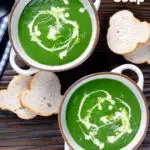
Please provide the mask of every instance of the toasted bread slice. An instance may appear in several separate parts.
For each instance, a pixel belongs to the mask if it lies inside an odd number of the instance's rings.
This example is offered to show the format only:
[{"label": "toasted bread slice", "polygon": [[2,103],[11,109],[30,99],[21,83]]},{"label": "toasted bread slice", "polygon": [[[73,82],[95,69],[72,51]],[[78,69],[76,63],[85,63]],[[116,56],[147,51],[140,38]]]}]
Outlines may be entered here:
[{"label": "toasted bread slice", "polygon": [[127,10],[122,10],[124,11],[120,11],[113,15],[110,19],[110,26],[108,30],[107,37],[107,42],[109,47],[114,53],[119,54],[125,54],[130,53],[133,51],[135,51],[139,44],[143,44],[147,43],[150,38],[150,24],[147,22],[141,22],[136,18],[134,17],[133,13]]},{"label": "toasted bread slice", "polygon": [[28,119],[26,120],[34,118],[37,115],[31,111],[27,110],[29,109],[23,108],[20,104],[20,98],[19,100],[20,93],[23,89],[28,87],[28,82],[30,78],[31,80],[31,77],[27,76],[18,75],[17,77],[16,75],[10,83],[7,90],[1,90],[0,93],[0,108],[4,110],[8,110],[14,112],[19,118],[24,119]]},{"label": "toasted bread slice", "polygon": [[31,81],[30,85],[30,89],[26,89],[21,93],[20,98],[21,104],[25,107],[29,109],[37,114],[41,116],[48,116],[59,113],[58,112],[58,106],[62,96],[61,97],[60,91],[61,93],[61,86],[58,78],[55,74],[51,72],[41,71],[35,75]]},{"label": "toasted bread slice", "polygon": [[150,40],[148,43],[143,45],[144,44],[140,44],[139,46],[135,51],[128,54],[125,54],[124,57],[125,59],[133,63],[138,64],[146,63],[150,64]]}]

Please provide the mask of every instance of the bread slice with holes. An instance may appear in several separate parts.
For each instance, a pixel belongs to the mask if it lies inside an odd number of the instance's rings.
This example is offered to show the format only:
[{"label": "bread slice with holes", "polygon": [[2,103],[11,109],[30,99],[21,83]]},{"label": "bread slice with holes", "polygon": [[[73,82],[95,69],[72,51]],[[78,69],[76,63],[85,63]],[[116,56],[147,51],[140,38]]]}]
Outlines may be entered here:
[{"label": "bread slice with holes", "polygon": [[11,111],[16,114],[19,118],[29,120],[27,119],[31,119],[35,117],[36,115],[35,113],[27,109],[22,107],[20,103],[20,93],[23,89],[28,87],[28,81],[32,78],[28,76],[17,75],[19,76],[15,76],[10,83],[7,90],[1,90],[0,93],[0,108],[4,110],[8,110]]},{"label": "bread slice with holes", "polygon": [[135,51],[128,54],[125,54],[124,57],[125,59],[133,63],[138,64],[146,63],[150,64],[150,40],[148,43],[143,45],[144,44],[140,44],[139,46]]},{"label": "bread slice with holes", "polygon": [[130,53],[133,51],[135,51],[139,44],[143,44],[147,43],[150,38],[150,24],[147,22],[141,22],[136,18],[134,17],[133,13],[127,10],[122,10],[124,11],[120,11],[113,15],[110,19],[110,26],[108,30],[107,37],[107,42],[109,47],[114,53],[119,54],[125,54]]},{"label": "bread slice with holes", "polygon": [[41,71],[35,75],[31,81],[29,88],[30,89],[26,89],[21,93],[20,98],[21,104],[25,107],[29,109],[37,114],[41,116],[48,116],[59,113],[58,112],[58,106],[62,96],[61,95],[61,87],[60,82],[58,78],[55,74],[51,72]]}]

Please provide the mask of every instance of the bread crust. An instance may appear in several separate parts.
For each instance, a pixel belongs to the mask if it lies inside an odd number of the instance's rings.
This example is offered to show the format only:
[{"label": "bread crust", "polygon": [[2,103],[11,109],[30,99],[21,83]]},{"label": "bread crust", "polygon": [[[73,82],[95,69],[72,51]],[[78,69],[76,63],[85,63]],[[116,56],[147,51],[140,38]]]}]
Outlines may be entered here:
[{"label": "bread crust", "polygon": [[150,61],[146,60],[144,61],[134,62],[130,60],[129,60],[124,56],[123,56],[126,60],[135,64],[139,65],[140,64],[144,64],[145,63],[149,65],[150,63]]}]

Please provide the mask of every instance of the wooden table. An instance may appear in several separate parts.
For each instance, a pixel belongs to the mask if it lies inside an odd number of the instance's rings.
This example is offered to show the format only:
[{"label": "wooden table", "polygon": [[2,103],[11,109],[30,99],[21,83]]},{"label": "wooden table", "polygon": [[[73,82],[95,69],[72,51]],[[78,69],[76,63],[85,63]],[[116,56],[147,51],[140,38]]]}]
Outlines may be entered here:
[{"label": "wooden table", "polygon": [[[19,119],[13,114],[9,112],[0,111],[0,150],[30,150],[34,149],[39,150],[63,150],[64,141],[63,140],[59,130],[57,120],[57,116],[47,117],[48,118],[38,117],[29,121],[24,121]],[[75,81],[80,78],[91,73],[103,71],[109,71],[114,68],[122,64],[127,63],[122,56],[118,56],[112,53],[108,48],[106,41],[106,35],[108,27],[108,23],[110,16],[114,14],[117,11],[124,9],[128,9],[135,13],[136,17],[141,18],[139,19],[150,21],[150,0],[147,0],[139,6],[135,4],[130,3],[126,4],[120,4],[122,3],[117,4],[112,1],[114,0],[102,0],[101,7],[99,11],[99,16],[101,23],[101,30],[100,39],[96,48],[94,52],[90,58],[84,64],[77,68],[66,72],[58,73],[62,86],[62,95],[68,87]],[[139,66],[142,70],[144,74],[145,80],[145,84],[144,93],[150,106],[150,66],[145,64]],[[14,72],[9,64],[8,64],[0,82],[0,89],[6,88],[8,84],[14,75],[16,75],[15,70]],[[150,129],[149,129],[146,137],[139,149],[142,150],[150,150]],[[26,68],[26,65],[22,63],[18,59],[18,63],[24,68]],[[128,73],[135,79],[136,79],[135,75],[132,73]]]}]

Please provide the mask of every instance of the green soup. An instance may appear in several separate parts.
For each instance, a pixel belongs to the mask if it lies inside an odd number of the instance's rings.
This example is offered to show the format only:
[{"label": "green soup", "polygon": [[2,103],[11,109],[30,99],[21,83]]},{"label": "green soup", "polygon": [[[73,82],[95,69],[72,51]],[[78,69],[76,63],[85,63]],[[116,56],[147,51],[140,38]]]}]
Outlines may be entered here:
[{"label": "green soup", "polygon": [[92,31],[92,24],[91,19],[88,12],[84,7],[80,0],[69,0],[68,3],[65,3],[65,0],[32,0],[25,8],[20,18],[18,27],[18,31],[20,42],[24,50],[30,58],[42,64],[47,65],[55,66],[67,64],[74,61],[82,55],[88,46],[91,39]]},{"label": "green soup", "polygon": [[71,97],[67,107],[66,116],[66,120],[69,131],[76,143],[86,150],[119,150],[124,147],[128,145],[133,139],[137,133],[140,125],[141,119],[141,111],[140,106],[136,97],[132,91],[125,85],[118,81],[110,79],[96,79],[86,83],[80,87],[75,91]]}]

